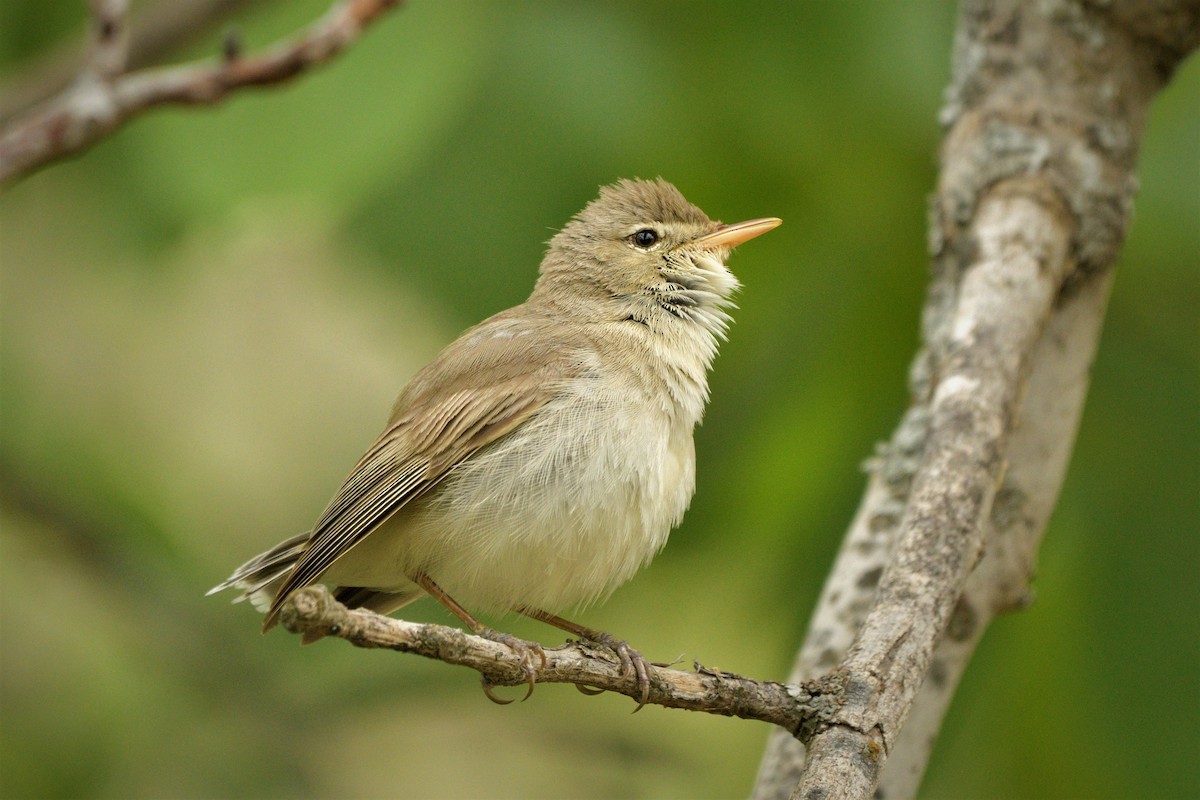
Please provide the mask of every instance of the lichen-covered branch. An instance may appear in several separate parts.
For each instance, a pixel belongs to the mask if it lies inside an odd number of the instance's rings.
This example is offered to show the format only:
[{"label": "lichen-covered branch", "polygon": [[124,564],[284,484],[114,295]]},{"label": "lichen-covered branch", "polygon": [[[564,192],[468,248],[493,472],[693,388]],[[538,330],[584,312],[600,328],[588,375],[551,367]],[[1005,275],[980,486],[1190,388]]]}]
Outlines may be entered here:
[{"label": "lichen-covered branch", "polygon": [[847,797],[868,797],[873,793],[879,769],[896,739],[968,576],[982,554],[985,523],[1002,476],[1007,442],[1031,352],[1067,270],[1066,216],[1051,197],[1038,197],[1022,181],[1000,184],[985,199],[971,232],[978,244],[976,256],[963,274],[939,378],[929,405],[929,425],[924,456],[918,468],[889,562],[881,575],[874,600],[843,663],[852,700],[843,708],[834,731],[816,736],[809,746],[808,764],[800,785],[805,792],[834,786]]},{"label": "lichen-covered branch", "polygon": [[1037,550],[1059,492],[1082,410],[1113,272],[1108,271],[1081,285],[1078,291],[1060,301],[1033,353],[1027,392],[1021,407],[1020,425],[1010,435],[1005,478],[994,500],[985,531],[985,555],[970,575],[900,736],[891,752],[879,786],[887,798],[915,797],[943,717],[969,659],[992,618],[999,613],[1025,607],[1031,600],[1029,585],[1036,565]]},{"label": "lichen-covered branch", "polygon": [[1150,101],[1200,38],[1200,2],[1124,0],[1101,4],[1064,0],[1041,2],[967,0],[961,7],[952,83],[947,99],[941,175],[930,218],[934,272],[925,306],[923,342],[910,374],[913,402],[892,440],[873,461],[868,489],[830,576],[790,680],[797,681],[835,669],[846,675],[848,701],[834,724],[805,744],[778,733],[771,739],[755,791],[757,800],[791,797],[868,798],[878,791],[890,800],[914,796],[954,687],[993,615],[1025,605],[1040,539],[1059,492],[1080,415],[1117,253],[1131,212],[1137,150]]},{"label": "lichen-covered branch", "polygon": [[[507,645],[442,625],[414,623],[380,615],[365,609],[349,609],[337,602],[323,585],[314,585],[295,592],[280,613],[283,626],[307,643],[332,635],[360,647],[389,649],[411,653],[474,669],[489,686],[524,686],[527,680],[523,667],[522,655]],[[759,681],[721,671],[708,669],[697,664],[693,673],[654,664],[651,670],[649,704],[763,721],[777,725],[805,740],[830,719],[844,701],[843,684],[836,674],[800,685],[787,685],[771,681]],[[619,658],[607,648],[582,642],[569,642],[563,646],[545,650],[546,664],[537,670],[537,683],[570,683],[580,687],[615,692],[640,700],[642,694],[635,675],[623,674]]]},{"label": "lichen-covered branch", "polygon": [[329,61],[358,39],[367,26],[385,12],[399,5],[400,0],[342,0],[298,36],[256,55],[244,55],[231,45],[219,60],[124,73],[128,42],[124,0],[93,0],[94,35],[92,52],[74,84],[60,95],[10,121],[0,133],[0,183],[6,183],[49,162],[82,151],[147,109],[170,104],[212,105],[236,89],[282,83]]}]

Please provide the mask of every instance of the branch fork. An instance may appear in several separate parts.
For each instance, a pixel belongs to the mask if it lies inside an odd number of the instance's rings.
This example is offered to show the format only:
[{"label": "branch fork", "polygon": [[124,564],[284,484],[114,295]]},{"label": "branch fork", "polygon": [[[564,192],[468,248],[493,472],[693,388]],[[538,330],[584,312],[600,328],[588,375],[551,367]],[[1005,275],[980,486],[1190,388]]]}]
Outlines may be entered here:
[{"label": "branch fork", "polygon": [[257,55],[244,55],[235,39],[227,39],[222,57],[184,65],[126,72],[129,48],[127,0],[91,0],[94,33],[90,54],[74,83],[60,94],[5,124],[0,133],[0,184],[7,183],[48,163],[80,152],[150,108],[167,105],[212,105],[236,89],[281,83],[328,62],[359,39],[368,25],[403,0],[342,0],[333,4],[327,13],[303,31]]}]

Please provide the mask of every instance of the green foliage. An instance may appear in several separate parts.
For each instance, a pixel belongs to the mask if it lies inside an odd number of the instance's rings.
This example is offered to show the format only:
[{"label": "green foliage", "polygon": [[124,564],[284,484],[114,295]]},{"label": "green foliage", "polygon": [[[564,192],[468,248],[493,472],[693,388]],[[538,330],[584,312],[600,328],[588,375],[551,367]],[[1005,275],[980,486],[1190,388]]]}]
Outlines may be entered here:
[{"label": "green foliage", "polygon": [[[699,490],[685,524],[652,567],[580,620],[627,638],[654,659],[676,657],[763,678],[782,678],[864,481],[858,466],[900,418],[926,274],[924,200],[935,182],[938,105],[948,79],[953,13],[950,3],[413,2],[326,70],[279,89],[239,94],[217,109],[173,109],[148,114],[80,158],[42,170],[1,197],[0,476],[0,795],[7,797],[517,796],[526,797],[734,797],[748,792],[767,731],[754,723],[648,708],[631,719],[629,702],[544,685],[528,703],[498,709],[485,701],[468,672],[329,642],[303,649],[282,632],[260,638],[254,614],[202,594],[243,559],[308,525],[381,424],[401,383],[462,328],[525,297],[546,239],[602,185],[621,177],[664,175],[706,211],[727,221],[776,214],[786,225],[737,253],[731,265],[745,285],[733,330],[715,369],[710,413],[698,434]],[[963,683],[925,784],[927,797],[1129,797],[1152,785],[1160,797],[1193,795],[1200,783],[1194,718],[1200,713],[1197,522],[1200,518],[1200,345],[1195,326],[1200,246],[1200,64],[1189,63],[1157,105],[1145,141],[1137,215],[1122,262],[1075,458],[1042,554],[1035,605],[996,624]],[[59,3],[0,5],[4,69],[73,30]],[[326,7],[312,0],[257,8],[238,23],[249,50],[285,34]],[[554,644],[562,637],[534,622],[501,620],[516,633]],[[432,603],[420,603],[410,617],[449,621]],[[215,34],[184,55],[217,52]]]}]

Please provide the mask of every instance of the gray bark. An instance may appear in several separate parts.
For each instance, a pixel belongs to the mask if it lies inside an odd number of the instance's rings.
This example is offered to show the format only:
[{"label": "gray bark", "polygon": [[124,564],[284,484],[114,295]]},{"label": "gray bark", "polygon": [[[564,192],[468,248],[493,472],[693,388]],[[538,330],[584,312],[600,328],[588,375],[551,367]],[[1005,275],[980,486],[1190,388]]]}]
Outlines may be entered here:
[{"label": "gray bark", "polygon": [[933,272],[923,318],[922,343],[911,372],[912,403],[892,439],[874,459],[867,490],[831,573],[790,678],[794,683],[833,671],[844,676],[848,699],[835,721],[805,744],[779,730],[772,734],[754,792],[755,799],[913,797],[950,700],[975,646],[994,615],[1026,605],[1038,546],[1058,496],[1079,421],[1118,251],[1132,210],[1137,153],[1150,102],[1200,38],[1200,2],[967,0],[960,9],[952,80],[943,114],[945,135],[930,225]]}]

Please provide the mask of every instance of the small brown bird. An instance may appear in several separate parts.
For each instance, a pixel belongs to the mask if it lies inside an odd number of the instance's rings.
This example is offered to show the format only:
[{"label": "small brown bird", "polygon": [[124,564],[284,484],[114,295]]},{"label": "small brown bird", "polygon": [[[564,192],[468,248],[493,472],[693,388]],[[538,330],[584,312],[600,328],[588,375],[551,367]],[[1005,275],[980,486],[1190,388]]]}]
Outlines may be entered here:
[{"label": "small brown bird", "polygon": [[386,428],[349,475],[311,531],[295,536],[244,564],[210,593],[235,586],[265,614],[264,631],[275,625],[281,607],[292,591],[319,581],[335,584],[338,601],[387,614],[428,593],[478,633],[519,650],[531,690],[545,655],[539,645],[484,627],[467,609],[519,612],[616,651],[626,675],[636,675],[645,704],[649,690],[647,662],[623,641],[555,616],[551,611],[583,607],[607,595],[653,558],[682,518],[695,489],[694,431],[708,398],[707,373],[730,319],[726,312],[738,283],[723,263],[732,248],[781,224],[773,217],[726,226],[711,220],[662,179],[610,185],[551,240],[530,299],[469,329],[415,376],[398,397]]}]

